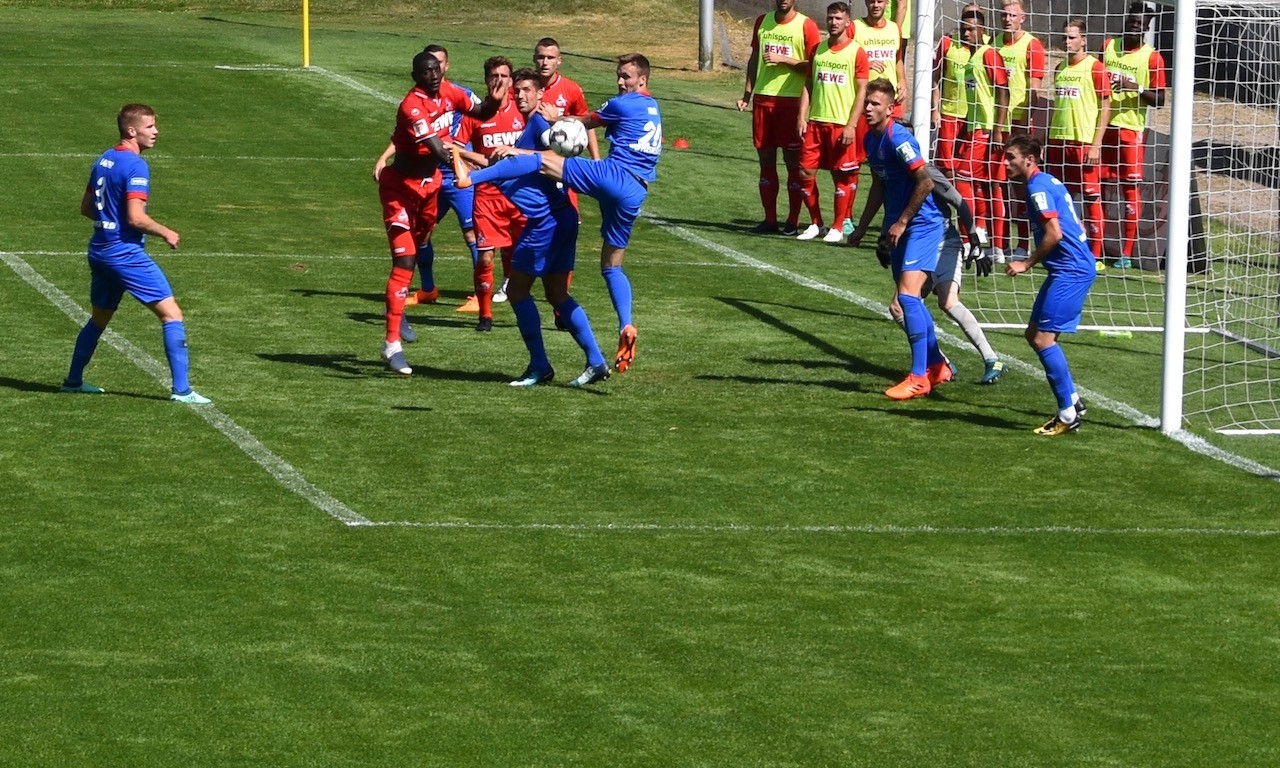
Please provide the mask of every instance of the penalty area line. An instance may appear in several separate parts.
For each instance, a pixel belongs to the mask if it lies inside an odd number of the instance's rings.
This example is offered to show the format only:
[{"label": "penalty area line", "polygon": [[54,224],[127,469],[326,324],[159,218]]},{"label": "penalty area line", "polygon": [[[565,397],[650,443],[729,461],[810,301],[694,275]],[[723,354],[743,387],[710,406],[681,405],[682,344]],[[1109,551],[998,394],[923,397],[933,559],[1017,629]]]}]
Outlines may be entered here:
[{"label": "penalty area line", "polygon": [[[293,466],[270,450],[253,435],[216,407],[212,404],[188,407],[225,437],[288,490],[301,497],[330,516],[349,526],[370,525],[371,521],[355,512],[336,498],[311,483]],[[11,270],[77,324],[90,314],[65,293],[16,254],[0,251],[0,257]],[[169,385],[169,372],[166,366],[124,337],[109,328],[103,334],[102,339],[163,386]]]},{"label": "penalty area line", "polygon": [[[681,226],[654,215],[641,213],[641,217],[681,239],[726,257],[736,262],[782,278],[797,284],[847,301],[875,314],[888,317],[888,306],[850,291],[832,286],[809,277],[755,258],[728,246],[715,242]],[[1194,452],[1263,478],[1280,482],[1280,470],[1214,446],[1198,436],[1181,429],[1168,437]],[[1096,404],[1119,415],[1137,425],[1154,429],[1160,426],[1159,420],[1130,405],[1089,389],[1078,387],[1080,394],[1091,404]],[[1010,367],[1024,374],[1043,380],[1045,375],[1041,369],[1014,357],[1001,356],[1002,360]],[[955,349],[963,349],[969,346],[968,342],[942,328],[937,328],[937,337]]]}]

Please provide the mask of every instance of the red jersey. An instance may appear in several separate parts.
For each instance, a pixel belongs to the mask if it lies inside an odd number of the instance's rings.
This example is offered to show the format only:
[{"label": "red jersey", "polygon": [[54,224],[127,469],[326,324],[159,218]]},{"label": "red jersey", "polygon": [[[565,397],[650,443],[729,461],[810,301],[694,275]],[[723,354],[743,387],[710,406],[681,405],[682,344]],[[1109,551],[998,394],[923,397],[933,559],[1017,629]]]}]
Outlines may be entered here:
[{"label": "red jersey", "polygon": [[[481,120],[468,116],[464,117],[456,136],[457,143],[462,144],[470,143],[475,151],[487,157],[491,156],[497,146],[513,146],[524,132],[525,120],[516,105],[514,98],[509,98],[493,117],[486,120]],[[477,186],[476,195],[501,195],[496,185],[488,182]]]},{"label": "red jersey", "polygon": [[552,104],[556,107],[558,116],[584,117],[590,113],[582,89],[576,82],[557,73],[552,76],[551,80],[543,89],[542,102]]},{"label": "red jersey", "polygon": [[432,96],[416,86],[405,96],[398,109],[396,123],[391,139],[399,156],[425,158],[431,155],[425,143],[429,137],[436,136],[443,141],[448,141],[456,112],[465,112],[470,109],[473,102],[465,89],[447,81],[441,81],[438,95]]}]

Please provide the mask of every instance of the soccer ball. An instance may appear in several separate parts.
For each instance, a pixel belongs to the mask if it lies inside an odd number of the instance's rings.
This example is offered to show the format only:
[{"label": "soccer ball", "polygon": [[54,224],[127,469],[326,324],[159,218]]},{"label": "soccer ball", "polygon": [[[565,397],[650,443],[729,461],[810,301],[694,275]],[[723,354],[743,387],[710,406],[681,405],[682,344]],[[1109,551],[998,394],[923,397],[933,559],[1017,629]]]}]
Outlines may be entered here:
[{"label": "soccer ball", "polygon": [[579,155],[587,146],[589,133],[581,121],[571,118],[563,118],[553,124],[548,135],[548,143],[551,149],[559,155],[565,157],[573,157]]}]

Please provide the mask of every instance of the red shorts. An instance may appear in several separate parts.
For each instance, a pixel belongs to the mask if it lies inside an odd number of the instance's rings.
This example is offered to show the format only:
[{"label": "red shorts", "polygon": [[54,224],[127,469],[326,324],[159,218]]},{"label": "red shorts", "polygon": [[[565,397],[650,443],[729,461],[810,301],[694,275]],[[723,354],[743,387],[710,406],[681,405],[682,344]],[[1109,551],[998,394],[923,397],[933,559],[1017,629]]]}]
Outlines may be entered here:
[{"label": "red shorts", "polygon": [[1101,154],[1103,178],[1137,183],[1143,181],[1145,152],[1144,132],[1110,126],[1105,131]]},{"label": "red shorts", "polygon": [[938,127],[934,155],[934,163],[940,169],[954,172],[956,168],[956,140],[961,132],[963,125],[964,118],[946,115],[942,115],[940,123]]},{"label": "red shorts", "polygon": [[519,236],[524,226],[526,219],[509,199],[499,193],[479,190],[474,197],[474,214],[477,249],[481,250],[500,249],[512,246]]},{"label": "red shorts", "polygon": [[1101,196],[1101,175],[1099,166],[1089,164],[1087,157],[1091,146],[1083,143],[1051,139],[1045,149],[1045,159],[1047,168],[1052,175],[1056,177],[1081,198],[1091,198]]},{"label": "red shorts", "polygon": [[753,141],[756,149],[781,148],[791,150],[799,150],[802,146],[802,138],[798,135],[799,97],[766,97],[762,104],[761,98],[757,97],[753,105]]},{"label": "red shorts", "polygon": [[808,124],[800,157],[800,167],[805,168],[818,168],[831,171],[852,172],[859,168],[865,153],[863,138],[866,132],[865,121],[859,121],[854,141],[849,144],[840,143],[845,125],[815,121]]},{"label": "red shorts", "polygon": [[991,180],[991,149],[990,132],[986,130],[961,131],[955,142],[956,162],[954,170],[957,178],[985,182]]},{"label": "red shorts", "polygon": [[[437,198],[441,185],[441,175],[438,169],[431,177],[421,178],[407,177],[396,171],[394,165],[386,167],[380,175],[378,185],[385,223],[389,237],[394,238],[394,229],[409,230],[417,244],[423,244],[429,237],[437,222]],[[405,256],[414,254],[393,254],[393,256]]]}]

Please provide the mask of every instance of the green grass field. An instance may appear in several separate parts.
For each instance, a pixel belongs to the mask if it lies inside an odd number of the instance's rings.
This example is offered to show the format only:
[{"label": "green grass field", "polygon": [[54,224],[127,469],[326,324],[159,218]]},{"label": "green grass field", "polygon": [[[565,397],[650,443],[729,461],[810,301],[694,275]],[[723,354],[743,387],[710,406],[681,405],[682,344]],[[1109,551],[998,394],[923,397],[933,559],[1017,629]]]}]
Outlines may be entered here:
[{"label": "green grass field", "polygon": [[[4,136],[0,143],[0,301],[4,302],[0,484],[7,533],[0,542],[0,765],[34,766],[1273,766],[1279,763],[1280,447],[1274,439],[1212,438],[1217,449],[1260,464],[1260,476],[1168,440],[1149,424],[1159,404],[1159,338],[1065,340],[1076,378],[1094,397],[1082,432],[1056,441],[1029,434],[1052,411],[1052,397],[1019,333],[992,336],[1013,368],[996,388],[974,385],[982,365],[968,345],[948,347],[962,378],[928,399],[893,405],[881,395],[907,364],[901,332],[878,311],[890,284],[870,252],[743,235],[759,213],[748,119],[731,108],[741,74],[692,72],[693,9],[654,0],[641,6],[675,14],[671,28],[572,15],[546,22],[567,48],[566,69],[597,103],[614,91],[610,56],[626,48],[656,51],[652,90],[663,106],[667,138],[688,137],[692,149],[667,152],[628,257],[641,336],[635,369],[590,390],[506,388],[527,360],[508,307],[499,306],[493,334],[475,334],[472,317],[453,312],[470,288],[470,267],[451,216],[437,232],[442,304],[409,311],[421,341],[406,348],[415,376],[391,376],[378,358],[387,257],[371,163],[385,145],[413,52],[434,39],[450,46],[455,79],[475,84],[484,57],[501,53],[523,62],[545,28],[534,14],[510,23],[465,24],[450,2],[435,17],[380,2],[314,8],[313,72],[300,71],[298,20],[273,3],[148,4],[148,11],[113,10],[111,2],[1,3]],[[150,213],[183,234],[179,253],[151,245],[187,314],[194,386],[216,403],[203,411],[168,402],[160,336],[150,312],[124,303],[87,374],[110,394],[94,398],[56,393],[87,306],[86,226],[77,209],[90,161],[115,140],[114,113],[126,101],[148,101],[160,113]],[[596,269],[598,212],[587,202],[575,292],[610,350],[615,318]],[[549,352],[563,381],[583,364],[571,339],[547,330]]]}]

